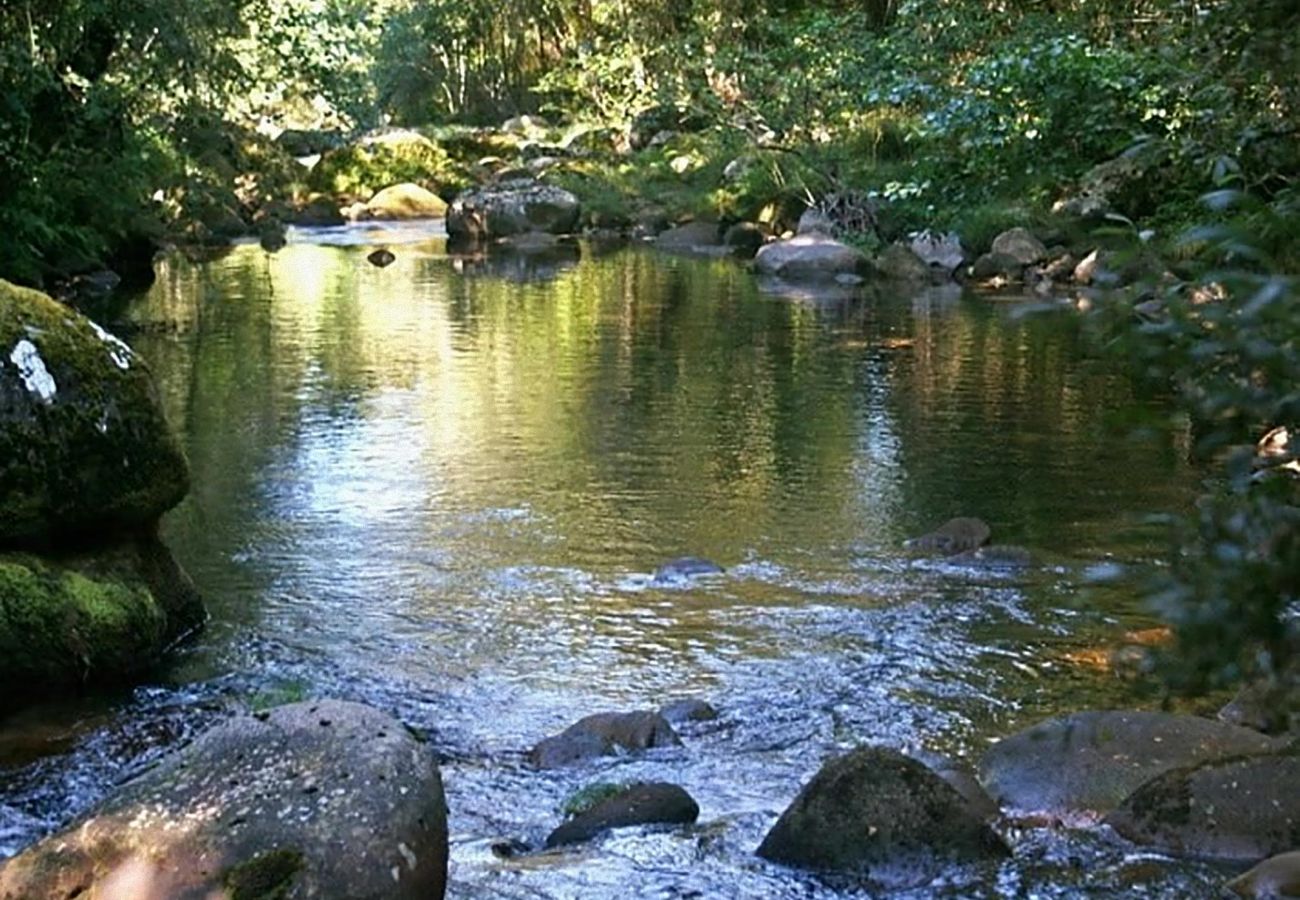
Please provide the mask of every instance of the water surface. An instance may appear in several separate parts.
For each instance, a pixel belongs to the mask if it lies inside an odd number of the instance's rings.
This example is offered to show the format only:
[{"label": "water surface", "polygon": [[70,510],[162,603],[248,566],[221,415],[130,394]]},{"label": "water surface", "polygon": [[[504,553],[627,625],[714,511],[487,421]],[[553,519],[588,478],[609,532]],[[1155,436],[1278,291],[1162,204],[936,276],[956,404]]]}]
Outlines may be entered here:
[{"label": "water surface", "polygon": [[[976,757],[989,740],[1058,710],[1143,703],[1128,683],[1068,660],[1071,651],[1117,641],[1125,629],[1146,626],[1132,585],[1093,585],[1086,574],[1099,563],[1148,561],[1165,549],[1149,513],[1185,507],[1197,483],[1176,433],[1130,442],[1127,423],[1143,405],[1125,378],[1084,357],[1071,316],[1018,316],[1019,303],[943,289],[808,302],[762,293],[743,265],[587,245],[547,256],[457,257],[425,226],[300,232],[274,257],[247,245],[207,264],[167,258],[155,288],[110,321],[151,362],[171,420],[189,448],[195,489],[165,523],[166,537],[209,599],[212,626],[149,686],[123,695],[38,708],[0,725],[0,854],[66,820],[163,748],[237,708],[303,696],[343,696],[387,708],[427,735],[443,759],[451,816],[453,897],[820,897],[837,889],[752,856],[766,829],[827,755],[867,741]],[[914,896],[1214,896],[1219,872],[1144,858],[1107,834],[1012,830],[1013,861],[920,890]],[[701,825],[666,833],[624,832],[584,850],[505,862],[490,852],[495,840],[544,837],[569,791],[594,780],[680,782],[700,801]],[[682,729],[686,746],[542,775],[522,762],[530,745],[592,711],[654,707],[685,694],[712,701],[722,718]],[[907,557],[901,542],[958,514],[983,517],[999,542],[1030,547],[1041,565],[1018,572],[983,571]],[[677,585],[652,582],[655,566],[683,553],[716,559],[727,574]],[[392,246],[398,261],[381,270],[364,259],[378,241]]]}]

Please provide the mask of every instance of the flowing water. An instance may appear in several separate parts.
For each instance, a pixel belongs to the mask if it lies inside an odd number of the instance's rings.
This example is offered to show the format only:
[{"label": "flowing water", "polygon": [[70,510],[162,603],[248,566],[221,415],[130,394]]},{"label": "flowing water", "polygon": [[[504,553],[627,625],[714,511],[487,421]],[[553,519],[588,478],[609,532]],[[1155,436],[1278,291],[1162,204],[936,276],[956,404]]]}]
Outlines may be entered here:
[{"label": "flowing water", "polygon": [[[824,757],[866,741],[975,758],[990,740],[1056,711],[1151,703],[1079,654],[1146,625],[1133,585],[1093,577],[1163,553],[1151,512],[1187,507],[1198,481],[1176,431],[1150,431],[1143,442],[1128,439],[1143,402],[1124,378],[1083,357],[1072,316],[1018,315],[1019,304],[944,289],[822,300],[763,294],[743,265],[592,245],[548,256],[457,257],[422,226],[300,232],[274,257],[248,245],[206,264],[168,258],[152,291],[107,318],[151,363],[171,419],[188,446],[195,487],[165,522],[165,536],[209,600],[210,628],[147,686],[119,695],[39,707],[0,723],[0,856],[68,819],[169,746],[234,710],[300,697],[341,696],[389,709],[428,737],[441,756],[451,812],[451,896],[472,898],[831,897],[855,892],[757,859],[752,849]],[[1220,872],[1138,854],[1104,831],[1007,828],[1015,857],[905,896],[1002,897],[1216,896]],[[564,797],[584,783],[638,779],[685,785],[703,810],[696,828],[621,832],[581,850],[500,860],[494,842],[539,839],[558,822]],[[530,745],[592,711],[655,707],[678,696],[702,696],[722,711],[719,720],[683,727],[684,746],[540,774],[523,762]],[[983,570],[908,557],[901,542],[957,515],[979,515],[992,525],[996,542],[1030,547],[1039,565],[1020,571]],[[660,562],[683,553],[716,559],[726,574],[663,585],[650,576]],[[376,269],[364,257],[380,241],[395,249],[396,264]]]}]

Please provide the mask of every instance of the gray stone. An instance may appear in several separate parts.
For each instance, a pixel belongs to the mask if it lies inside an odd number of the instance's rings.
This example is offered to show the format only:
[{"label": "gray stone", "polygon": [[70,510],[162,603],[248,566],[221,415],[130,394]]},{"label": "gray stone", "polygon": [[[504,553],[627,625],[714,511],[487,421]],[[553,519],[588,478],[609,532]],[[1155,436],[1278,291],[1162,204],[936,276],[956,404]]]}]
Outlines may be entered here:
[{"label": "gray stone", "polygon": [[369,707],[336,701],[291,704],[256,716],[241,716],[217,726],[122,788],[87,816],[8,861],[0,870],[0,898],[73,897],[129,897],[133,900],[222,897],[344,897],[366,900],[442,898],[445,889],[448,837],[443,787],[432,753],[394,719]]},{"label": "gray stone", "polygon": [[1138,844],[1175,855],[1252,863],[1293,849],[1300,840],[1300,750],[1292,748],[1291,752],[1213,761],[1201,765],[1169,771],[1145,783],[1106,818],[1106,823],[1122,836]]},{"label": "gray stone", "polygon": [[585,717],[559,734],[542,740],[529,753],[529,761],[538,768],[559,768],[601,756],[613,755],[621,751],[631,751],[670,746],[680,746],[681,740],[668,722],[659,714],[647,711],[626,713],[600,713]]},{"label": "gray stone", "polygon": [[965,259],[965,252],[958,235],[952,232],[942,235],[926,230],[913,236],[909,246],[912,252],[923,262],[932,269],[950,275],[959,268]]},{"label": "gray stone", "polygon": [[985,754],[980,765],[980,780],[1003,808],[1017,813],[1050,815],[1062,818],[1092,819],[1113,810],[1144,782],[1171,769],[1225,757],[1274,752],[1279,747],[1276,741],[1252,731],[1203,718],[1154,712],[1095,711],[1078,713],[1046,721],[999,741]]},{"label": "gray stone", "polygon": [[758,848],[757,854],[774,862],[864,877],[892,889],[913,886],[930,881],[951,864],[996,858],[1006,854],[1006,847],[956,790],[922,763],[887,748],[865,747],[827,762],[789,806]]},{"label": "gray stone", "polygon": [[447,211],[446,226],[449,237],[453,239],[487,240],[534,231],[561,234],[571,234],[577,226],[581,210],[579,202],[573,194],[560,188],[524,180],[511,180],[462,195],[453,202]]},{"label": "gray stone", "polygon": [[682,698],[670,702],[661,707],[659,713],[664,719],[673,724],[696,721],[710,721],[718,719],[718,712],[712,705],[699,698]]},{"label": "gray stone", "polygon": [[871,263],[861,251],[818,233],[799,234],[791,239],[766,244],[756,255],[754,265],[758,273],[793,282],[812,281],[833,281],[840,275],[866,276],[872,272]]},{"label": "gray stone", "polygon": [[553,830],[546,839],[545,846],[549,848],[585,842],[604,832],[617,828],[653,824],[689,824],[695,822],[699,814],[698,803],[680,786],[666,783],[634,784],[624,790],[599,802]]},{"label": "gray stone", "polygon": [[1026,266],[1021,263],[1017,257],[1004,253],[992,252],[980,256],[975,262],[971,270],[972,277],[981,280],[985,280],[1000,277],[1018,281],[1023,275]]}]

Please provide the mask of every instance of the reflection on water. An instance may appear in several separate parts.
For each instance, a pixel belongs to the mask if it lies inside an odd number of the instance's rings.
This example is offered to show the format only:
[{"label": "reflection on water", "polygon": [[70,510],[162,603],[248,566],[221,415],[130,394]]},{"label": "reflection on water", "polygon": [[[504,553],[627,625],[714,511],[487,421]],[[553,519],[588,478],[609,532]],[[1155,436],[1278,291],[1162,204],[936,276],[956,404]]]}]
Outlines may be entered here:
[{"label": "reflection on water", "polygon": [[[155,289],[117,324],[154,367],[170,417],[188,444],[195,490],[166,523],[167,537],[208,597],[214,624],[154,690],[97,704],[92,716],[53,709],[32,714],[9,731],[53,735],[45,750],[0,759],[0,853],[15,847],[100,794],[114,754],[139,761],[159,742],[112,741],[125,728],[189,731],[261,691],[356,697],[393,711],[428,733],[443,756],[452,812],[454,891],[472,897],[810,896],[829,889],[751,856],[763,832],[827,753],[867,741],[976,754],[988,738],[1058,709],[1132,702],[1125,685],[1063,663],[1063,653],[1141,623],[1126,590],[1082,589],[1082,569],[1107,557],[1140,558],[1160,549],[1142,516],[1185,504],[1194,481],[1173,437],[1131,446],[1110,425],[1113,414],[1137,403],[1125,381],[1083,361],[1069,320],[1013,316],[998,303],[949,291],[799,301],[762,294],[743,266],[625,251],[460,258],[416,225],[296,233],[274,257],[250,245],[204,268],[170,258]],[[700,800],[702,825],[685,833],[621,835],[593,851],[507,862],[490,854],[492,840],[544,835],[565,793],[594,778],[676,780]],[[702,694],[723,710],[722,720],[686,731],[686,747],[544,776],[525,769],[521,751],[582,715],[601,709],[654,706],[679,694]],[[958,878],[951,895],[1069,895],[1081,881],[1064,860],[1086,856],[1098,884],[1127,884],[1125,852],[1097,836],[1028,835],[1013,863]],[[1023,572],[980,571],[904,558],[900,542],[955,515],[983,516],[1000,542],[1031,546],[1042,565]],[[697,583],[657,585],[649,575],[662,560],[687,553],[717,559],[729,572]],[[1204,871],[1163,866],[1151,888],[1212,897]],[[397,262],[380,270],[364,260],[376,242],[391,246]]]}]

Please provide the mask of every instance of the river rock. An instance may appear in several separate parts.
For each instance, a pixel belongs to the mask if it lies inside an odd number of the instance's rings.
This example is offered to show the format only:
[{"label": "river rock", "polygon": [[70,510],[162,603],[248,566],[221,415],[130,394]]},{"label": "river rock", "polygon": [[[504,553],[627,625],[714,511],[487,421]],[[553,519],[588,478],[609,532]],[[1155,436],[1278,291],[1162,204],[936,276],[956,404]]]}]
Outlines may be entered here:
[{"label": "river rock", "polygon": [[1046,245],[1025,228],[1017,227],[999,234],[993,241],[990,253],[1000,254],[1014,259],[1022,268],[1040,263],[1048,257]]},{"label": "river rock", "polygon": [[662,250],[681,252],[698,252],[720,246],[719,226],[716,222],[694,221],[670,228],[658,234],[655,239],[655,247]]},{"label": "river rock", "polygon": [[986,280],[1000,277],[1013,280],[1019,280],[1023,275],[1025,267],[1015,256],[1003,253],[992,252],[984,254],[977,258],[970,272],[971,276],[978,280]]},{"label": "river rock", "polygon": [[762,247],[766,240],[767,235],[763,228],[757,224],[750,222],[738,222],[727,228],[722,239],[723,244],[732,250],[736,255],[751,257]]},{"label": "river rock", "polygon": [[1227,884],[1226,889],[1239,896],[1251,900],[1284,900],[1288,898],[1300,898],[1300,851],[1292,851],[1269,858]]},{"label": "river rock", "polygon": [[950,520],[935,530],[922,536],[905,541],[904,547],[918,552],[951,555],[975,550],[987,543],[991,535],[991,530],[987,524],[978,518],[970,517],[958,517]]},{"label": "river rock", "polygon": [[599,713],[583,718],[559,734],[542,740],[529,752],[530,763],[539,768],[556,768],[574,764],[591,758],[616,754],[620,751],[634,751],[667,746],[681,746],[681,740],[667,720],[657,713],[646,711],[625,713]]},{"label": "river rock", "polygon": [[382,220],[405,220],[443,217],[447,211],[447,204],[437,195],[418,185],[410,183],[403,183],[384,188],[371,197],[366,204],[363,218]]},{"label": "river rock", "polygon": [[930,267],[917,256],[906,244],[895,243],[883,249],[873,261],[874,266],[884,278],[897,282],[929,284],[931,276]]},{"label": "river rock", "polygon": [[725,574],[725,569],[712,561],[701,557],[684,556],[669,560],[656,569],[652,581],[657,584],[676,584],[698,577]]},{"label": "river rock", "polygon": [[775,862],[864,877],[892,888],[912,886],[932,880],[948,864],[976,861],[1006,855],[1006,847],[955,789],[920,762],[887,748],[865,747],[827,762],[785,811],[758,848],[758,855]]},{"label": "river rock", "polygon": [[1172,769],[1225,757],[1274,752],[1278,742],[1254,731],[1198,717],[1155,712],[1089,711],[1048,720],[997,742],[984,756],[980,765],[980,780],[1003,808],[1019,813],[1049,815],[1064,818],[1092,819],[1113,810],[1147,780]]},{"label": "river rock", "polygon": [[545,846],[549,848],[585,842],[608,830],[624,827],[653,824],[689,824],[695,822],[699,814],[698,804],[685,790],[676,785],[665,783],[635,784],[596,803],[552,831],[545,841]]},{"label": "river rock", "polygon": [[768,243],[759,250],[753,262],[758,273],[790,281],[832,281],[843,275],[862,277],[871,272],[871,263],[861,251],[816,232],[797,235],[790,239]]},{"label": "river rock", "polygon": [[1104,820],[1118,833],[1134,842],[1170,854],[1212,859],[1253,862],[1294,849],[1300,839],[1300,749],[1292,748],[1289,752],[1214,761],[1167,772],[1145,783]]},{"label": "river rock", "polygon": [[999,815],[999,808],[980,783],[973,772],[967,765],[949,757],[922,749],[908,750],[907,755],[922,763],[956,790],[966,801],[971,811],[985,821],[991,821]]},{"label": "river rock", "polygon": [[523,179],[510,180],[461,195],[447,209],[446,226],[449,237],[454,239],[487,240],[533,231],[561,234],[573,233],[578,223],[581,210],[577,197],[564,189]]},{"label": "river rock", "polygon": [[284,706],[256,716],[242,716],[220,724],[122,788],[84,818],[6,862],[0,870],[0,898],[75,897],[129,897],[133,900],[224,897],[239,898],[335,897],[427,900],[444,896],[448,850],[446,808],[440,776],[432,754],[400,722],[376,710],[354,703],[322,701]]},{"label": "river rock", "polygon": [[310,198],[302,205],[291,213],[291,221],[296,225],[308,227],[331,227],[343,225],[346,220],[335,201],[325,195],[317,195]]},{"label": "river rock", "polygon": [[380,268],[384,268],[392,264],[396,259],[396,255],[386,248],[380,248],[373,251],[367,255],[366,260],[376,267]]},{"label": "river rock", "polygon": [[670,723],[675,724],[696,721],[710,721],[718,719],[718,712],[710,703],[698,698],[682,698],[668,702],[659,710],[659,714]]},{"label": "river rock", "polygon": [[38,292],[0,281],[0,547],[44,542],[61,537],[151,527],[163,513],[180,501],[188,489],[188,466],[181,447],[165,421],[147,365],[125,343],[81,315]]},{"label": "river rock", "polygon": [[0,683],[8,686],[0,694],[0,712],[59,690],[120,682],[153,666],[168,647],[202,625],[207,615],[198,592],[164,545],[152,536],[144,536],[109,547],[46,559],[22,553],[0,554]]}]

